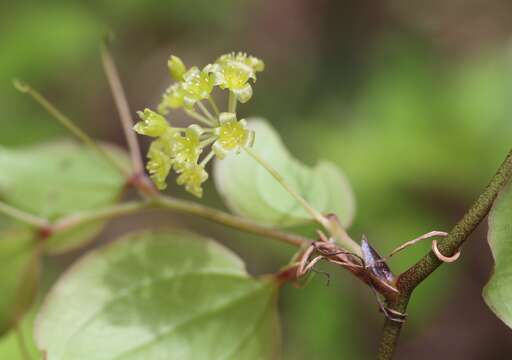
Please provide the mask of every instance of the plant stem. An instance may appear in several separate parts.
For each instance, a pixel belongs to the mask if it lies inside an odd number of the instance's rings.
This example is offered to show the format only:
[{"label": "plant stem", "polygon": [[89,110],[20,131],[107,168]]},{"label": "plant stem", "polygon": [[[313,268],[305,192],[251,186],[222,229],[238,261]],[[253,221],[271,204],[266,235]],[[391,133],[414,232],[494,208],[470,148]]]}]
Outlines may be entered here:
[{"label": "plant stem", "polygon": [[[377,360],[385,360],[392,359],[393,355],[395,351],[399,336],[400,335],[403,323],[390,320],[391,319],[386,318],[381,337],[378,350]],[[401,313],[405,314],[410,297],[410,295],[401,294],[399,298],[394,301],[387,303],[388,307]]]},{"label": "plant stem", "polygon": [[212,97],[211,94],[208,98],[208,100],[210,104],[212,107],[212,108],[217,116],[220,114],[219,109],[215,101]]},{"label": "plant stem", "polygon": [[151,200],[159,207],[198,216],[211,221],[242,231],[265,237],[271,238],[283,242],[299,247],[311,241],[311,240],[296,234],[285,232],[275,228],[262,225],[245,218],[237,216],[193,202],[164,196],[159,196]]},{"label": "plant stem", "polygon": [[350,251],[361,257],[362,253],[360,246],[350,237],[336,217],[330,219],[319,212],[306,201],[301,195],[296,192],[276,170],[261,157],[248,147],[244,147],[245,151],[274,177],[287,192],[309,213],[311,217],[326,229],[329,233],[335,237],[338,243],[346,250]]},{"label": "plant stem", "polygon": [[329,221],[319,212],[314,208],[301,196],[288,184],[281,174],[280,174],[268,163],[251,149],[247,147],[244,147],[244,150],[266,170],[296,201],[309,213],[311,217],[325,228],[329,230],[331,226]]},{"label": "plant stem", "polygon": [[229,92],[228,105],[228,112],[232,113],[236,113],[237,101],[236,95],[230,90]]},{"label": "plant stem", "polygon": [[210,127],[215,127],[215,124],[209,119],[202,115],[198,113],[194,110],[185,110],[186,113],[191,117],[206,125]]},{"label": "plant stem", "polygon": [[262,225],[245,218],[234,215],[190,201],[182,200],[162,195],[158,195],[147,200],[127,202],[93,211],[77,213],[66,216],[50,224],[46,219],[39,218],[4,204],[0,203],[0,212],[1,212],[21,221],[40,228],[49,229],[51,234],[57,233],[66,230],[98,220],[109,219],[140,212],[141,211],[153,209],[165,209],[197,216],[238,230],[274,239],[299,247],[312,241],[312,240],[296,234],[285,232],[275,228]]},{"label": "plant stem", "polygon": [[208,110],[201,101],[198,101],[197,104],[199,108],[200,108],[204,115],[214,123],[217,123],[218,121]]},{"label": "plant stem", "polygon": [[48,221],[45,219],[23,211],[19,209],[2,202],[0,202],[0,213],[4,214],[13,219],[17,220],[26,224],[40,228],[48,225]]},{"label": "plant stem", "polygon": [[14,84],[17,90],[30,96],[60,123],[82,142],[94,150],[109,162],[112,166],[120,171],[124,175],[126,175],[126,171],[105,149],[100,146],[83,131],[78,127],[66,116],[44,97],[29,85],[18,80],[14,80]]},{"label": "plant stem", "polygon": [[201,166],[204,168],[207,164],[214,156],[215,154],[213,150],[211,150],[203,159],[200,163],[200,167]]},{"label": "plant stem", "polygon": [[[499,192],[512,178],[512,149],[484,191],[448,234],[448,236],[441,240],[438,245],[440,252],[446,256],[451,256],[457,252],[462,245],[486,216],[489,212]],[[398,297],[389,301],[388,306],[392,309],[400,312],[405,313],[411,294],[416,287],[443,263],[431,251],[418,262],[399,276],[397,283],[397,287],[400,292]],[[396,348],[397,341],[401,331],[402,323],[386,320],[381,338],[378,355],[378,360],[387,360],[392,358]]]},{"label": "plant stem", "polygon": [[133,130],[133,122],[130,109],[128,103],[115,63],[108,49],[107,45],[104,42],[101,47],[101,56],[104,68],[119,115],[125,136],[128,146],[133,168],[133,174],[144,174],[144,167],[140,150],[136,134]]},{"label": "plant stem", "polygon": [[354,241],[349,235],[336,216],[329,215],[326,217],[329,221],[329,225],[328,229],[335,240],[339,244],[344,248],[349,251],[361,257],[363,256],[361,246]]}]

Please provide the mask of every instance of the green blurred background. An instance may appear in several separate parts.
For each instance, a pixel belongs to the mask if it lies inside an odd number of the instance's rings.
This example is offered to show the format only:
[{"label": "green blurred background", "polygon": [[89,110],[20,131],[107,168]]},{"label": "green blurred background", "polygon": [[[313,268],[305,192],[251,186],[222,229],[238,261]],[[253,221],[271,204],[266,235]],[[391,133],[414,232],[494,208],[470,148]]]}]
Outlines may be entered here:
[{"label": "green blurred background", "polygon": [[[505,0],[472,0],[442,1],[394,0],[370,1],[287,0],[87,1],[5,1],[0,2],[0,144],[10,146],[20,146],[68,135],[31,100],[13,89],[11,80],[17,77],[29,82],[96,138],[125,146],[114,105],[99,61],[99,39],[109,29],[117,36],[112,48],[133,110],[156,105],[169,80],[165,63],[170,53],[179,55],[188,64],[206,64],[227,51],[242,50],[264,59],[267,68],[258,78],[253,99],[239,108],[243,116],[259,115],[268,119],[277,127],[293,154],[310,164],[323,157],[338,163],[352,183],[359,208],[351,232],[357,239],[364,233],[383,255],[403,242],[431,230],[448,230],[483,188],[512,144],[512,2]],[[401,343],[398,359],[505,359],[512,350],[512,332],[487,309],[480,294],[493,266],[485,240],[486,228],[482,225],[457,264],[442,267],[418,289],[409,309],[410,318]],[[333,278],[329,288],[321,277],[314,278],[306,288],[284,287],[281,298],[284,359],[369,359],[375,352],[382,321],[372,294],[345,272],[326,265]],[[276,270],[290,259],[293,249],[264,239],[243,235],[193,218],[164,214],[116,220],[99,236],[95,245],[135,228],[179,223],[213,236],[242,255],[254,275]],[[428,243],[411,249],[390,263],[396,272],[404,269],[428,250]],[[46,259],[48,283],[82,253]],[[224,207],[209,181],[204,201],[214,206]],[[170,186],[170,191],[186,197],[184,193]],[[185,118],[178,113],[173,117],[178,123]]]}]

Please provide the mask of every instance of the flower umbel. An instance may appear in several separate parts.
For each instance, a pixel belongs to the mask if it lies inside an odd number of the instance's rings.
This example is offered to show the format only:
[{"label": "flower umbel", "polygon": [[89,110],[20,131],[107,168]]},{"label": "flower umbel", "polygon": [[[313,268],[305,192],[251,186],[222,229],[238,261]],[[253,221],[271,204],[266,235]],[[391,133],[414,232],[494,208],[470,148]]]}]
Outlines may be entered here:
[{"label": "flower umbel", "polygon": [[[248,129],[245,119],[237,120],[236,111],[236,102],[246,103],[252,96],[252,87],[248,80],[256,81],[256,72],[264,71],[264,63],[259,59],[244,53],[233,53],[219,56],[215,63],[206,65],[202,70],[195,66],[188,69],[179,57],[171,56],[168,62],[169,73],[176,82],[170,85],[163,95],[162,100],[158,107],[158,113],[148,109],[138,113],[141,120],[133,127],[137,133],[155,138],[150,147],[147,155],[148,161],[146,168],[158,189],[162,190],[166,188],[166,179],[172,169],[178,174],[177,183],[184,186],[187,191],[198,197],[203,196],[202,184],[209,178],[205,166],[215,156],[222,160],[229,152],[239,152],[242,147],[251,147],[254,140],[254,132]],[[171,110],[183,108],[186,114],[202,125],[195,123],[186,128],[178,128],[171,126],[163,116]],[[229,90],[228,112],[220,112],[212,96],[213,89],[217,86],[222,90]],[[200,158],[206,148],[210,148],[204,157]]]}]

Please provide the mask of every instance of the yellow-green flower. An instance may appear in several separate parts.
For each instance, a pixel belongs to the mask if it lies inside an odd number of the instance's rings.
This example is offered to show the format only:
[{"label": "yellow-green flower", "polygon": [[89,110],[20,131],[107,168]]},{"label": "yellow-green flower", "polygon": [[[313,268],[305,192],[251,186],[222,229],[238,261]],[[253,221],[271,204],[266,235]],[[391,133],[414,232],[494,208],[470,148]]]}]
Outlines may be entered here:
[{"label": "yellow-green flower", "polygon": [[222,89],[228,89],[233,92],[241,103],[247,102],[252,96],[253,91],[249,81],[251,79],[256,82],[256,72],[264,70],[264,64],[261,60],[243,53],[232,53],[223,55],[217,59],[216,63],[208,65],[205,70],[213,74],[215,81],[215,85],[218,85]]},{"label": "yellow-green flower", "polygon": [[192,67],[183,75],[183,79],[182,86],[184,90],[184,103],[185,107],[191,108],[196,102],[205,99],[209,97],[213,89],[214,83],[214,77],[208,72],[204,70],[200,70],[196,67]]},{"label": "yellow-green flower", "polygon": [[198,197],[202,197],[203,191],[202,187],[202,183],[208,179],[208,174],[205,170],[203,166],[195,163],[191,164],[188,164],[181,169],[180,174],[177,179],[177,184],[181,186],[181,185],[185,185],[185,190]]},{"label": "yellow-green flower", "polygon": [[[166,90],[158,107],[158,113],[148,109],[137,113],[141,119],[133,128],[138,133],[156,138],[151,144],[147,154],[148,160],[146,167],[152,180],[159,189],[166,189],[166,179],[172,169],[178,174],[177,181],[179,185],[184,185],[187,191],[198,197],[202,196],[202,183],[209,178],[204,166],[216,156],[221,159],[230,151],[240,151],[241,147],[253,146],[254,132],[248,129],[245,119],[237,120],[236,115],[237,101],[244,103],[252,97],[253,90],[250,80],[256,81],[256,73],[264,70],[264,63],[259,59],[241,52],[237,53],[232,52],[219,57],[215,62],[201,69],[195,66],[188,69],[179,57],[171,55],[167,63],[170,75],[176,82]],[[183,108],[190,117],[201,124],[205,124],[206,129],[194,123],[187,128],[173,128],[163,116],[172,109]],[[229,90],[228,111],[222,113],[211,94],[215,86]],[[204,149],[210,147],[208,153],[200,159]]]},{"label": "yellow-green flower", "polygon": [[177,135],[174,139],[173,147],[174,167],[176,171],[182,171],[183,168],[192,163],[197,163],[199,157],[202,151],[202,148],[200,142],[200,136],[202,133],[202,128],[197,125],[192,125],[187,128],[184,135]]},{"label": "yellow-green flower", "polygon": [[219,117],[220,126],[214,129],[214,134],[217,138],[213,146],[213,150],[219,159],[223,159],[228,152],[235,149],[238,151],[240,147],[247,146],[252,146],[254,139],[254,132],[248,129],[245,119],[237,121],[235,113],[229,113],[225,112],[220,114]]},{"label": "yellow-green flower", "polygon": [[147,156],[149,161],[147,162],[146,167],[150,175],[151,179],[158,189],[163,190],[167,187],[166,179],[171,169],[173,161],[172,160],[167,152],[167,145],[164,139],[160,138],[153,141],[150,146]]},{"label": "yellow-green flower", "polygon": [[148,136],[155,137],[159,137],[170,127],[168,123],[165,118],[161,115],[147,108],[143,112],[139,111],[137,113],[139,117],[142,121],[138,122],[133,128],[137,133]]},{"label": "yellow-green flower", "polygon": [[186,68],[184,64],[180,58],[176,56],[172,55],[171,55],[168,61],[168,66],[170,74],[173,79],[177,81],[183,81],[183,77],[186,72]]},{"label": "yellow-green flower", "polygon": [[162,114],[167,114],[169,111],[169,109],[174,109],[179,108],[184,106],[186,92],[183,87],[182,83],[175,83],[168,88],[162,96],[162,100],[158,107],[158,112]]},{"label": "yellow-green flower", "polygon": [[255,58],[257,57],[246,55],[248,54],[239,51],[236,55],[233,51],[232,53],[226,54],[219,57],[216,62],[220,64],[226,63],[232,61],[236,61],[244,63],[252,68],[254,72],[260,72],[264,70],[264,63],[261,59]]}]

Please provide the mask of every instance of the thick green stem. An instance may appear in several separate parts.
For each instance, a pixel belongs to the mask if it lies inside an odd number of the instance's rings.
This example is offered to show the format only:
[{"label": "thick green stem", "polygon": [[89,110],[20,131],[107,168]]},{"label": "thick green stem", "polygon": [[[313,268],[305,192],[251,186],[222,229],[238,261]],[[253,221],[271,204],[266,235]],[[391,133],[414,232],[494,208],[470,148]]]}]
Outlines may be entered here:
[{"label": "thick green stem", "polygon": [[[377,360],[387,360],[392,359],[402,327],[403,323],[391,320],[386,318],[383,330],[381,337],[379,346]],[[403,314],[405,314],[410,295],[405,296],[403,295],[394,301],[388,303],[388,307]]]},{"label": "thick green stem", "polygon": [[[512,149],[484,191],[444,239],[439,242],[438,247],[439,251],[446,256],[450,256],[454,255],[482,221],[488,214],[499,192],[507,182],[511,180],[512,176]],[[442,264],[442,261],[437,258],[433,251],[431,251],[426,255],[412,267],[399,276],[397,283],[397,287],[400,292],[399,297],[389,302],[388,306],[392,309],[400,312],[405,313],[411,294],[416,287]],[[378,356],[379,360],[383,360],[392,359],[400,333],[401,328],[403,324],[386,319],[381,339]]]}]

